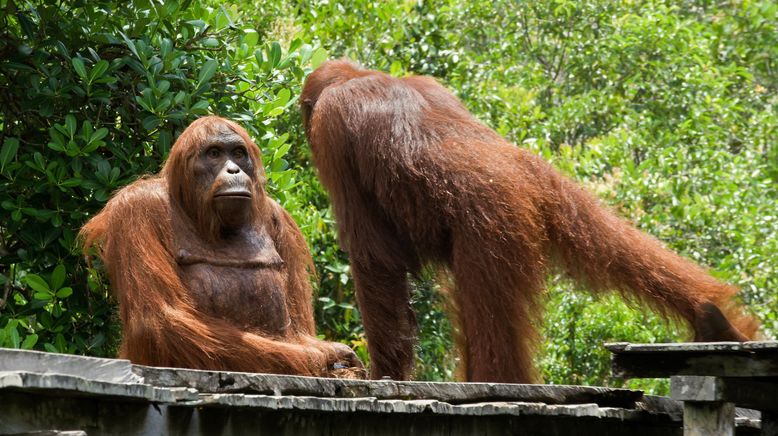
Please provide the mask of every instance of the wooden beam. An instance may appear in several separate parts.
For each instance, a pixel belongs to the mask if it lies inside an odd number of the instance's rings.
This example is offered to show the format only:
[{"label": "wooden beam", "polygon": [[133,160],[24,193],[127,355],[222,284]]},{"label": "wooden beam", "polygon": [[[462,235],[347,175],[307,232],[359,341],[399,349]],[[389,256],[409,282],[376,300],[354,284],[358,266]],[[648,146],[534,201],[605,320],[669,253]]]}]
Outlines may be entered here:
[{"label": "wooden beam", "polygon": [[615,343],[605,345],[613,354],[612,371],[615,376],[626,378],[650,378],[669,377],[675,375],[702,375],[728,377],[778,377],[778,341],[763,341],[742,343],[732,342],[705,343],[641,344]]},{"label": "wooden beam", "polygon": [[751,341],[747,342],[704,342],[670,343],[636,344],[625,342],[605,343],[604,347],[613,353],[656,352],[703,352],[707,353],[712,352],[742,352],[742,351],[759,353],[773,351],[778,351],[778,341]]},{"label": "wooden beam", "polygon": [[712,402],[730,402],[740,407],[760,410],[765,412],[778,413],[778,379],[761,379],[757,380],[751,379],[714,377],[708,376],[673,376],[671,380],[671,397],[676,400],[683,401]]}]

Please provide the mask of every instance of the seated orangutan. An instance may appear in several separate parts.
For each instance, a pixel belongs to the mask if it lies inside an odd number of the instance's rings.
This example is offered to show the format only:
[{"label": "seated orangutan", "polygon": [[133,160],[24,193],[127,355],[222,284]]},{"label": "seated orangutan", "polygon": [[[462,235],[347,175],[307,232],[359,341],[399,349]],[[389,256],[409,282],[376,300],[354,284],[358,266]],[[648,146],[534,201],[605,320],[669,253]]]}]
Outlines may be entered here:
[{"label": "seated orangutan", "polygon": [[259,151],[244,129],[231,121],[211,116],[194,121],[177,140],[160,174],[141,179],[119,191],[82,229],[85,250],[97,247],[118,300],[124,333],[119,356],[140,364],[218,370],[323,376],[360,377],[365,370],[353,351],[346,345],[316,339],[309,278],[312,261],[301,232],[288,213],[264,193],[265,178]]}]

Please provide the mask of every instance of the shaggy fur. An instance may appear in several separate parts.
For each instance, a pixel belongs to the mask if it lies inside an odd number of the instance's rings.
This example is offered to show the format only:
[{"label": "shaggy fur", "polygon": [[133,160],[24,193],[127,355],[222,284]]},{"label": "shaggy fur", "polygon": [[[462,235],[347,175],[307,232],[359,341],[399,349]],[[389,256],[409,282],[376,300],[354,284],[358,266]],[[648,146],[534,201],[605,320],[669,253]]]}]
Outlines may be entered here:
[{"label": "shaggy fur", "polygon": [[[335,374],[334,362],[344,362],[341,366],[362,366],[348,346],[316,340],[309,277],[312,261],[301,233],[289,214],[263,192],[264,175],[258,149],[243,129],[233,122],[215,117],[204,117],[192,123],[177,140],[161,173],[138,181],[122,189],[80,230],[86,253],[97,247],[119,302],[123,333],[120,356],[139,364],[203,369],[277,373],[321,376]],[[213,192],[225,177],[217,177],[210,187],[195,177],[195,164],[205,148],[225,137],[246,144],[243,159],[252,192],[246,223],[227,233],[215,212]]]},{"label": "shaggy fur", "polygon": [[681,318],[696,330],[698,340],[743,340],[754,336],[758,324],[731,301],[737,289],[717,281],[697,265],[677,255],[608,210],[591,195],[535,155],[509,143],[475,119],[455,97],[432,78],[415,76],[398,79],[377,71],[364,70],[346,61],[331,61],[310,74],[300,98],[306,131],[321,180],[329,193],[337,219],[341,244],[349,253],[360,308],[367,333],[373,377],[409,378],[412,370],[416,320],[409,304],[408,273],[416,275],[424,264],[440,264],[450,271],[455,286],[453,297],[461,333],[460,350],[463,357],[465,378],[470,381],[529,382],[537,378],[531,362],[538,338],[534,325],[543,312],[541,297],[548,268],[557,266],[594,291],[616,290],[639,299],[665,315]]}]

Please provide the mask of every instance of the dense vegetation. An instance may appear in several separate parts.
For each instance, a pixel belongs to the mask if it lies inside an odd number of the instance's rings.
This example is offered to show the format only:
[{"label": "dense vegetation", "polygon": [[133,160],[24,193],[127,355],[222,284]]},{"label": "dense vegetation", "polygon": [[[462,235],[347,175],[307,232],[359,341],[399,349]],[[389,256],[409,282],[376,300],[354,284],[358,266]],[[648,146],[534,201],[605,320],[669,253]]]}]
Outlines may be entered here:
[{"label": "dense vegetation", "polygon": [[[364,340],[345,254],[338,249],[326,196],[314,176],[295,101],[306,74],[328,57],[346,56],[396,75],[411,73],[434,75],[455,92],[478,117],[517,144],[535,151],[598,193],[604,201],[679,252],[711,267],[715,276],[743,287],[742,298],[761,317],[767,337],[778,332],[778,218],[775,213],[778,196],[778,7],[773,1],[587,1],[513,2],[328,0],[219,2],[78,0],[56,2],[0,0],[0,346],[106,356],[113,356],[120,333],[107,285],[98,270],[84,264],[75,239],[79,228],[120,187],[159,168],[178,132],[199,114],[216,113],[242,122],[261,146],[273,194],[294,215],[310,243],[318,271],[317,318],[321,334],[352,344],[366,358]],[[682,339],[684,330],[609,296],[591,297],[560,276],[549,277],[548,312],[544,329],[546,341],[539,359],[546,382],[611,384],[603,340],[666,341]],[[444,299],[429,280],[420,280],[414,300],[421,323],[419,379],[453,379],[455,366]],[[637,381],[630,384],[662,390],[661,384]]]}]

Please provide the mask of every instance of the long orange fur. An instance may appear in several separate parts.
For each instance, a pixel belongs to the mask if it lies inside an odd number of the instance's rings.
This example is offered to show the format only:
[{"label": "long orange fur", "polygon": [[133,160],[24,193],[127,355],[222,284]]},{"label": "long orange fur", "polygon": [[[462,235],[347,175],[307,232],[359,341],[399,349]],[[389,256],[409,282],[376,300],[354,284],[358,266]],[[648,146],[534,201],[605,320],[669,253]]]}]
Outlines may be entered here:
[{"label": "long orange fur", "polygon": [[[312,262],[303,236],[289,214],[265,195],[261,184],[264,180],[259,151],[244,130],[233,122],[215,117],[204,117],[191,124],[177,140],[161,173],[138,181],[119,191],[98,215],[92,218],[81,230],[85,252],[98,249],[119,304],[123,333],[120,356],[139,364],[203,369],[312,375],[328,375],[327,363],[336,360],[339,351],[330,343],[316,339],[309,278]],[[219,237],[207,203],[193,188],[192,161],[217,128],[226,126],[242,137],[258,174],[253,203],[257,228],[266,228],[283,262],[281,273],[290,326],[282,337],[272,336],[240,326],[223,317],[202,313],[182,280],[183,269],[175,261],[174,232],[192,229],[207,243]],[[189,220],[175,208],[196,209],[196,219]],[[253,311],[257,317],[265,316],[258,307],[245,307],[244,311]]]},{"label": "long orange fur", "polygon": [[537,379],[532,360],[538,337],[535,326],[543,312],[541,297],[548,268],[557,266],[594,291],[616,290],[642,301],[665,315],[680,318],[697,330],[697,340],[740,340],[754,337],[758,323],[731,300],[738,289],[713,279],[705,270],[663,247],[659,241],[637,230],[539,157],[508,142],[474,118],[451,93],[431,78],[415,76],[399,79],[343,61],[330,61],[309,75],[300,99],[307,133],[322,183],[329,192],[338,224],[340,241],[349,254],[370,351],[373,377],[409,378],[412,374],[416,319],[409,305],[408,273],[416,275],[424,264],[444,265],[451,273],[455,286],[453,296],[463,339],[460,344],[467,381],[531,382]]}]

